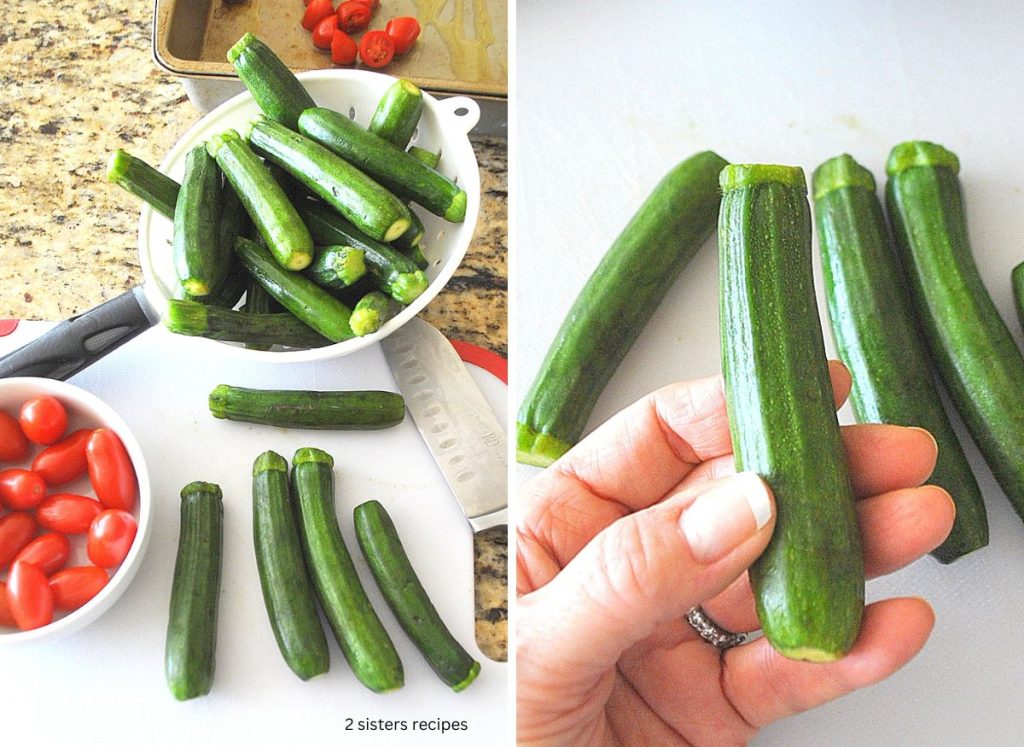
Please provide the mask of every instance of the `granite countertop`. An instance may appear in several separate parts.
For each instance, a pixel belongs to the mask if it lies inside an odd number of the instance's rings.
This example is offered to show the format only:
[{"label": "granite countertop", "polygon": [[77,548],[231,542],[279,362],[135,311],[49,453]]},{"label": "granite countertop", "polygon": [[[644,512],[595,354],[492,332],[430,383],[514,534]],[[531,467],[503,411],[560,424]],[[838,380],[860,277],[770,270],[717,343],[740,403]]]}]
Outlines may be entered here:
[{"label": "granite countertop", "polygon": [[[59,320],[86,310],[143,282],[135,244],[139,208],[134,198],[104,180],[108,154],[121,147],[155,165],[200,114],[187,99],[178,79],[158,69],[151,57],[152,4],[118,0],[98,0],[83,6],[60,1],[43,6],[13,5],[6,12],[0,39],[0,83],[6,94],[0,102],[0,138],[5,156],[0,163],[0,318]],[[461,268],[421,315],[449,335],[507,355],[507,145],[505,139],[477,137],[471,138],[479,160],[482,185],[481,213],[476,235]],[[488,532],[477,539],[477,638],[483,652],[503,661],[507,650],[507,551],[504,533]]]}]

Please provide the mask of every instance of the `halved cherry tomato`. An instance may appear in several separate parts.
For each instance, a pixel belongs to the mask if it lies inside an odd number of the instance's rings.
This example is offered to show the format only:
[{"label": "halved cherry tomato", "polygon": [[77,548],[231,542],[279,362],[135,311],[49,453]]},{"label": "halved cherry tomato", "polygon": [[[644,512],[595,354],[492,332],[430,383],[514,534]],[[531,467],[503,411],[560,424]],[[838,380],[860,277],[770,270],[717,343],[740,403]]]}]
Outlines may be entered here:
[{"label": "halved cherry tomato", "polygon": [[5,412],[0,412],[0,461],[7,462],[20,462],[28,455],[29,443],[17,419]]},{"label": "halved cherry tomato", "polygon": [[45,529],[66,534],[81,534],[87,532],[92,522],[105,508],[98,502],[90,497],[68,493],[61,493],[48,496],[37,507],[35,515],[39,525]]},{"label": "halved cherry tomato", "polygon": [[61,485],[77,479],[87,472],[86,446],[92,431],[88,429],[81,429],[37,454],[31,465],[31,470],[41,475],[48,486]]},{"label": "halved cherry tomato", "polygon": [[64,435],[67,425],[67,414],[65,408],[55,397],[48,395],[40,395],[30,399],[23,404],[19,416],[19,420],[22,430],[27,438],[34,443],[42,445],[48,445],[56,443]]},{"label": "halved cherry tomato", "polygon": [[380,0],[352,0],[352,1],[361,3],[369,6],[372,13],[376,13],[376,12],[380,7]]},{"label": "halved cherry tomato", "polygon": [[36,522],[30,514],[22,512],[12,512],[0,518],[0,571],[6,569],[22,549],[31,542],[36,530]]},{"label": "halved cherry tomato", "polygon": [[325,18],[315,27],[312,36],[313,43],[317,48],[326,50],[330,48],[332,39],[335,31],[338,27],[337,16],[333,14]]},{"label": "halved cherry tomato", "polygon": [[380,68],[390,63],[393,58],[395,51],[394,43],[384,30],[373,30],[365,33],[360,41],[359,50],[360,57],[365,65],[372,68]]},{"label": "halved cherry tomato", "polygon": [[73,610],[79,608],[94,597],[99,591],[103,589],[109,580],[107,571],[96,566],[79,566],[65,569],[54,574],[49,579],[49,584],[53,597],[54,608],[62,610]]},{"label": "halved cherry tomato", "polygon": [[355,33],[368,27],[372,17],[372,10],[368,4],[347,0],[340,3],[337,9],[338,26],[347,33]]},{"label": "halved cherry tomato", "polygon": [[10,610],[7,598],[6,587],[6,583],[0,581],[0,626],[9,627],[16,627],[17,624]]},{"label": "halved cherry tomato", "polygon": [[121,440],[111,429],[99,428],[92,432],[86,448],[89,478],[98,500],[104,507],[130,511],[134,505],[138,488],[137,478],[130,458]]},{"label": "halved cherry tomato", "polygon": [[421,29],[416,17],[397,17],[388,21],[385,28],[387,35],[392,39],[395,49],[395,53],[401,55],[407,53],[411,48],[420,34]]},{"label": "halved cherry tomato", "polygon": [[0,498],[10,508],[20,510],[34,508],[45,498],[46,486],[42,476],[34,472],[18,468],[12,468],[0,472]]},{"label": "halved cherry tomato", "polygon": [[44,573],[38,566],[24,562],[14,562],[8,579],[6,593],[8,606],[18,628],[22,630],[27,630],[41,627],[51,622],[53,611],[53,598],[48,581]]},{"label": "halved cherry tomato", "polygon": [[312,0],[307,6],[302,19],[302,26],[308,31],[313,31],[320,22],[325,18],[335,13],[331,0]]},{"label": "halved cherry tomato", "polygon": [[29,563],[38,567],[48,576],[63,568],[69,560],[71,552],[70,542],[65,535],[53,531],[42,535],[32,541],[22,549],[14,560],[15,566],[20,562]]},{"label": "halved cherry tomato", "polygon": [[358,47],[355,41],[346,33],[340,29],[336,29],[333,36],[331,44],[331,59],[334,64],[343,65],[348,65],[353,64],[356,60],[358,52]]},{"label": "halved cherry tomato", "polygon": [[91,563],[104,568],[111,568],[121,563],[129,552],[137,532],[137,523],[133,515],[127,512],[115,509],[103,511],[93,522],[89,530],[87,542],[87,553]]}]

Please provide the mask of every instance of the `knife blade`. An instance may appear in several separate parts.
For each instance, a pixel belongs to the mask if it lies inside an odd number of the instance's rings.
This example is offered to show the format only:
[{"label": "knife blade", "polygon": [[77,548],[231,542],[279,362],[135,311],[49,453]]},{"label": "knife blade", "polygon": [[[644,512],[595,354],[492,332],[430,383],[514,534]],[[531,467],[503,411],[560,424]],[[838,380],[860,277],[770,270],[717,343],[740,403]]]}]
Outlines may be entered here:
[{"label": "knife blade", "polygon": [[508,466],[506,433],[449,341],[429,323],[414,317],[381,342],[385,356],[417,428],[475,532],[507,523]]}]

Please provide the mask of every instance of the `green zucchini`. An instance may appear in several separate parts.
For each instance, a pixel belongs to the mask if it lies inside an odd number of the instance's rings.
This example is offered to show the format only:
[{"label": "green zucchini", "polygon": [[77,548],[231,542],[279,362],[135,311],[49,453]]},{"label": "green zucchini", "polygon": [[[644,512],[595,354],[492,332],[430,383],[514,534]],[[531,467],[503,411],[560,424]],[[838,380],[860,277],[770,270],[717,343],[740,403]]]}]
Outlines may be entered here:
[{"label": "green zucchini", "polygon": [[252,490],[254,545],[263,598],[278,646],[287,664],[300,679],[306,680],[329,671],[329,650],[316,605],[315,594],[309,579],[289,492],[287,460],[272,451],[266,451],[254,461]]},{"label": "green zucchini", "polygon": [[426,270],[429,265],[429,261],[423,251],[422,244],[417,244],[402,252],[409,259],[414,262],[417,267],[421,270]]},{"label": "green zucchini", "polygon": [[408,258],[392,247],[373,239],[362,232],[325,204],[307,200],[295,202],[298,211],[317,243],[325,245],[347,245],[364,250],[364,261],[380,288],[401,303],[409,304],[425,291],[429,283],[425,274]]},{"label": "green zucchini", "polygon": [[404,149],[409,143],[418,125],[424,105],[422,92],[415,84],[405,79],[398,79],[385,93],[378,105],[368,127],[369,131],[399,148]]},{"label": "green zucchini", "polygon": [[457,693],[463,690],[477,677],[481,666],[456,640],[445,625],[423,587],[408,558],[391,517],[378,501],[373,500],[358,505],[353,512],[357,539],[378,586],[403,629],[421,652],[437,675]]},{"label": "green zucchini", "polygon": [[948,490],[956,505],[956,521],[946,541],[931,553],[944,564],[988,544],[988,527],[983,497],[942,404],[930,367],[928,354],[901,281],[901,271],[887,237],[884,213],[875,193],[873,175],[846,154],[823,163],[813,174],[813,192],[829,318],[839,354],[853,376],[851,400],[857,420],[923,427],[937,440],[939,456],[930,481]]},{"label": "green zucchini", "polygon": [[264,113],[276,121],[292,129],[296,129],[299,116],[303,110],[315,106],[314,100],[283,61],[264,43],[248,31],[228,50],[227,58]]},{"label": "green zucchini", "polygon": [[888,159],[887,205],[895,241],[921,328],[943,382],[993,474],[1020,517],[1024,516],[1024,358],[985,288],[973,258],[968,239],[965,211],[958,178],[959,162],[955,155],[941,146],[916,140],[895,146]]},{"label": "green zucchini", "polygon": [[237,342],[258,345],[280,345],[286,347],[306,349],[330,345],[331,341],[289,313],[255,314],[238,311],[184,299],[170,299],[164,324],[171,332],[229,342]]},{"label": "green zucchini", "polygon": [[368,235],[382,241],[393,240],[407,231],[410,224],[409,209],[394,195],[357,168],[322,145],[264,117],[253,121],[246,135],[253,147],[270,161],[281,167],[298,181],[333,207]]},{"label": "green zucchini", "polygon": [[233,309],[246,291],[246,285],[249,277],[236,261],[229,271],[229,275],[220,286],[211,293],[203,296],[191,296],[178,285],[173,299],[195,302],[203,305],[216,307],[227,310]]},{"label": "green zucchini", "polygon": [[[249,275],[245,293],[245,302],[241,309],[243,313],[262,316],[280,311],[280,306],[270,295],[262,285],[254,278]],[[253,342],[246,342],[245,347],[249,349],[268,350],[274,345],[266,342],[257,343]],[[279,307],[274,309],[271,307]]]},{"label": "green zucchini", "polygon": [[428,167],[436,170],[439,164],[441,157],[441,151],[431,151],[414,145],[409,147],[407,153],[423,163]]},{"label": "green zucchini", "polygon": [[180,186],[177,181],[163,174],[141,159],[119,149],[112,154],[108,163],[107,180],[121,187],[133,195],[141,199],[163,215],[173,220]]},{"label": "green zucchini", "polygon": [[773,490],[777,509],[776,527],[767,548],[749,570],[758,614],[766,638],[784,657],[814,661],[838,660],[850,650],[858,634],[864,601],[864,571],[853,489],[841,440],[813,286],[811,251],[811,223],[803,171],[795,167],[764,165],[732,165],[721,171],[722,201],[719,221],[721,345],[726,401],[737,471],[757,471]]},{"label": "green zucchini", "polygon": [[580,292],[562,324],[520,408],[517,419],[517,461],[547,467],[578,441],[600,394],[644,326],[683,268],[713,233],[719,206],[718,176],[726,162],[713,152],[702,152],[678,164],[657,185],[609,249]]},{"label": "green zucchini", "polygon": [[165,655],[165,672],[168,685],[175,698],[185,700],[209,694],[214,679],[223,533],[223,510],[221,489],[215,483],[191,482],[182,489],[180,512],[181,520],[177,554],[173,577]]},{"label": "green zucchini", "polygon": [[1024,327],[1024,261],[1013,268],[1011,275],[1011,281],[1015,303],[1019,320]]},{"label": "green zucchini", "polygon": [[263,390],[222,385],[215,387],[210,393],[208,403],[211,414],[217,418],[289,428],[333,430],[373,430],[391,427],[403,421],[405,414],[405,402],[400,394],[382,391],[331,391]]},{"label": "green zucchini", "polygon": [[354,333],[359,336],[364,336],[378,331],[385,321],[391,317],[391,299],[380,291],[374,291],[363,296],[354,307],[350,323]]},{"label": "green zucchini", "polygon": [[236,253],[245,269],[262,284],[267,291],[283,306],[297,318],[330,340],[340,342],[354,336],[349,324],[351,312],[349,308],[303,275],[286,270],[277,263],[266,248],[243,237],[239,237],[236,243]]},{"label": "green zucchini", "polygon": [[229,181],[273,256],[280,265],[290,270],[303,270],[312,260],[313,242],[308,230],[281,188],[260,160],[233,129],[213,136],[207,143],[207,148]]},{"label": "green zucchini", "polygon": [[453,222],[463,222],[468,198],[466,193],[454,182],[389,142],[366,130],[345,115],[325,108],[314,108],[305,110],[299,118],[299,130],[306,136],[326,146],[400,196],[414,201],[433,213]]},{"label": "green zucchini", "polygon": [[346,245],[335,245],[317,248],[314,260],[304,273],[321,287],[334,290],[341,290],[351,286],[365,276],[366,272],[365,254],[364,250]]},{"label": "green zucchini", "polygon": [[401,661],[387,632],[377,616],[366,594],[344,542],[337,521],[334,496],[333,457],[318,449],[301,447],[292,459],[292,496],[298,511],[300,531],[307,563],[325,615],[346,658],[358,680],[373,692],[387,692],[399,689],[404,683],[404,673]]},{"label": "green zucchini", "polygon": [[410,225],[406,232],[391,242],[392,247],[406,254],[420,244],[425,232],[425,227],[422,221],[413,209],[410,204],[406,203],[409,210],[411,220]]},{"label": "green zucchini", "polygon": [[[225,279],[232,254],[230,246],[222,247],[219,241],[219,233],[221,206],[221,175],[216,163],[206,150],[205,144],[189,150],[185,160],[185,173],[175,208],[172,249],[174,266],[180,284],[192,296],[206,295]],[[221,253],[226,248],[228,253]]]}]

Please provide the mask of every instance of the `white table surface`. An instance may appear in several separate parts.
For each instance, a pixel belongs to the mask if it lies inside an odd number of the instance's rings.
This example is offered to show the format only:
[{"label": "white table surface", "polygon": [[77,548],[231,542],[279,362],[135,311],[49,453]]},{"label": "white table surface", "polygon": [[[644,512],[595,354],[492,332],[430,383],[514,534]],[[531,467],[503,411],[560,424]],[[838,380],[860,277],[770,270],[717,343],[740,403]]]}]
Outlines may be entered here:
[{"label": "white table surface", "polygon": [[[1024,257],[1024,96],[1022,90],[1024,14],[1015,3],[891,2],[773,3],[703,2],[620,3],[609,0],[521,0],[517,6],[515,141],[515,306],[513,336],[513,406],[518,406],[565,312],[606,248],[662,175],[674,164],[697,151],[711,148],[733,162],[772,162],[802,165],[807,174],[829,157],[848,151],[884,182],[884,162],[891,146],[906,139],[928,139],[944,144],[960,156],[972,244],[982,277],[1019,343],[1022,334],[1014,313],[1008,274]],[[886,579],[869,584],[869,598],[921,594],[933,604],[939,617],[929,644],[911,664],[887,682],[764,730],[756,745],[1009,745],[1022,743],[1024,665],[1024,530],[972,443],[965,447],[986,498],[991,526],[991,546],[947,568],[927,558]],[[678,280],[611,381],[592,416],[588,430],[645,393],[665,383],[718,373],[717,255],[711,239]],[[815,255],[820,310],[825,321],[819,262]],[[520,464],[517,477],[521,483],[536,471]],[[835,352],[826,324],[826,344]]]}]

